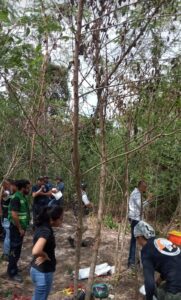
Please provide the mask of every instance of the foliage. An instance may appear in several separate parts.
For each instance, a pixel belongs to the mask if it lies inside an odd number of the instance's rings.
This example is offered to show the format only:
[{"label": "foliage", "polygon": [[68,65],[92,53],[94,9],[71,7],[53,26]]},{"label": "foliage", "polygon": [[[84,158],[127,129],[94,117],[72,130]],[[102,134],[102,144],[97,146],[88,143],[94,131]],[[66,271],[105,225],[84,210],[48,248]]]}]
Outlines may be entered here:
[{"label": "foliage", "polygon": [[[129,181],[130,192],[140,178],[145,178],[155,196],[163,195],[163,204],[166,217],[173,213],[177,205],[180,180],[180,134],[179,130],[180,100],[179,86],[180,70],[180,57],[178,49],[180,27],[178,9],[179,1],[158,1],[152,0],[132,3],[124,1],[89,1],[85,4],[83,24],[79,57],[80,61],[80,84],[79,88],[80,112],[79,138],[80,154],[80,166],[82,177],[88,184],[89,194],[95,204],[98,204],[100,159],[100,130],[99,126],[100,112],[100,99],[107,101],[105,114],[106,124],[106,150],[108,159],[115,157],[107,163],[106,200],[107,212],[120,214],[125,208],[125,179],[126,165],[124,152],[138,149],[128,155]],[[0,178],[5,175],[16,148],[18,147],[17,159],[18,163],[9,176],[14,177],[31,177],[33,182],[38,175],[48,173],[52,179],[59,174],[63,176],[66,186],[66,198],[68,202],[74,190],[72,171],[72,88],[73,56],[72,47],[76,25],[77,1],[43,1],[36,0],[24,6],[20,0],[14,6],[12,1],[2,5],[0,16],[0,63],[1,73],[0,106],[1,146],[0,157],[1,165]],[[107,223],[114,225],[111,215],[108,215]],[[153,143],[149,142],[160,134],[169,134],[156,139]],[[169,206],[165,197],[169,194]]]}]

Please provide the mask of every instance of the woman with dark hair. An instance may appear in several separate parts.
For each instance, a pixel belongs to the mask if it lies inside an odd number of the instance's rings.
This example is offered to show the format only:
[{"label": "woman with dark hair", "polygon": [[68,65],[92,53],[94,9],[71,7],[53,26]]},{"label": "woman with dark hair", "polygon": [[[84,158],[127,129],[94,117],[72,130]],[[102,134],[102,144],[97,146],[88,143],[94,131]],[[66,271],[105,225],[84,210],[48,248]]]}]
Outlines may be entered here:
[{"label": "woman with dark hair", "polygon": [[34,294],[32,300],[46,300],[51,290],[53,278],[53,274],[55,271],[56,266],[55,249],[56,245],[55,243],[55,239],[52,227],[57,227],[61,226],[63,218],[63,209],[57,205],[52,207],[46,207],[42,210],[37,219],[36,229],[34,234],[33,243],[33,247],[32,251],[33,259],[31,267],[30,273],[35,289]]}]

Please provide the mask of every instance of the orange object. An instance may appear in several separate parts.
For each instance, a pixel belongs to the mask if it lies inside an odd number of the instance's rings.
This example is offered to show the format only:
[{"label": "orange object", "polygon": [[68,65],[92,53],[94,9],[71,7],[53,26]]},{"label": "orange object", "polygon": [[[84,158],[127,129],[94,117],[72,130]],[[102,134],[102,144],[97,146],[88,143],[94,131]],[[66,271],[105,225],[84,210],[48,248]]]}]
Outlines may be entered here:
[{"label": "orange object", "polygon": [[172,231],[168,233],[168,238],[172,243],[177,245],[180,246],[181,246],[181,231]]}]

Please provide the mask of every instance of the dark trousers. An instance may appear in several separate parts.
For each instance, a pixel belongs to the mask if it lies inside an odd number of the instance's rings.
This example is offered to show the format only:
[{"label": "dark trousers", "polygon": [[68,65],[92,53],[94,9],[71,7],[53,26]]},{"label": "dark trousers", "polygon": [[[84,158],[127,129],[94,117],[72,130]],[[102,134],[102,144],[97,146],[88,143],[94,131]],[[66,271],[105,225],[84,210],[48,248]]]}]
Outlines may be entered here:
[{"label": "dark trousers", "polygon": [[23,236],[21,236],[17,227],[11,223],[10,224],[10,247],[9,262],[7,271],[9,276],[11,277],[15,276],[18,272],[18,269],[17,264],[21,254],[22,245],[23,241]]},{"label": "dark trousers", "polygon": [[131,236],[130,247],[128,261],[128,267],[132,266],[130,265],[135,265],[136,248],[136,238],[134,236],[134,228],[138,223],[140,221],[129,219],[130,220],[131,228]]}]

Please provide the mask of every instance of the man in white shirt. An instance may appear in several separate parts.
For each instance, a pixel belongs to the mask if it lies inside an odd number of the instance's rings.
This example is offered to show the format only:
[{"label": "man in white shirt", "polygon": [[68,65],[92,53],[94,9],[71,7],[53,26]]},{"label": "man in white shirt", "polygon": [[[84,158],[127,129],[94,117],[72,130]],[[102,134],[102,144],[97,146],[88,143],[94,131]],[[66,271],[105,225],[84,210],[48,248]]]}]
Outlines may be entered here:
[{"label": "man in white shirt", "polygon": [[[81,190],[83,206],[82,215],[82,225],[83,223],[82,231],[82,235],[86,232],[88,228],[87,223],[87,215],[89,214],[89,210],[92,206],[91,202],[89,200],[87,195],[86,190],[87,185],[85,183],[81,183]],[[74,216],[77,222],[78,217],[79,205],[76,193],[73,198],[73,208]],[[75,243],[74,243],[76,239],[76,230],[73,235],[68,237],[68,240],[72,248],[75,248]],[[83,240],[82,242],[82,246],[86,246]]]},{"label": "man in white shirt", "polygon": [[129,203],[129,210],[128,215],[131,227],[131,237],[129,254],[128,261],[128,268],[136,266],[135,265],[136,245],[136,240],[134,236],[134,228],[141,219],[142,219],[143,209],[147,204],[148,206],[148,202],[152,197],[152,195],[150,194],[147,199],[147,200],[143,202],[142,199],[142,194],[146,192],[147,188],[147,185],[145,181],[141,180],[142,181],[139,181],[138,185],[133,191],[130,196]]}]

